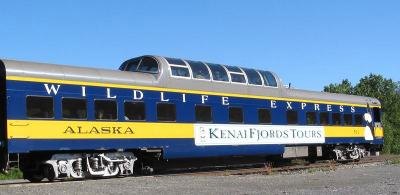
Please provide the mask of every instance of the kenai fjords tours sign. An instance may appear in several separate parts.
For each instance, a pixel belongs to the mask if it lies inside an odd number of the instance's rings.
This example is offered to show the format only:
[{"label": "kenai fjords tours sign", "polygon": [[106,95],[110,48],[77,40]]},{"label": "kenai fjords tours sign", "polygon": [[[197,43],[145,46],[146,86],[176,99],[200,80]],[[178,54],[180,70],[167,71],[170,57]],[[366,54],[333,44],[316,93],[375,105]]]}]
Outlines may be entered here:
[{"label": "kenai fjords tours sign", "polygon": [[320,126],[291,126],[269,125],[238,125],[216,124],[195,124],[194,127],[195,141],[195,145],[200,146],[225,145],[243,145],[266,144],[293,144],[316,143],[325,143],[324,127]]}]

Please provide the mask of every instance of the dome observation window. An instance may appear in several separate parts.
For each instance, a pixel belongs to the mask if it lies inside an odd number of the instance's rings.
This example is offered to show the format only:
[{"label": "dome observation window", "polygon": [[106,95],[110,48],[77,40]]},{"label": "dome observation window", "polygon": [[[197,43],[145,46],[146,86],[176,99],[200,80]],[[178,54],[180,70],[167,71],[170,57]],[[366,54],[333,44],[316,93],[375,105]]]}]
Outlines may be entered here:
[{"label": "dome observation window", "polygon": [[182,59],[172,58],[165,58],[169,65],[170,66],[171,74],[174,77],[189,78],[191,77],[189,68],[188,67],[186,63]]},{"label": "dome observation window", "polygon": [[207,67],[204,63],[197,61],[192,61],[186,60],[186,61],[189,65],[192,71],[193,78],[203,80],[210,80],[210,73]]},{"label": "dome observation window", "polygon": [[267,71],[259,71],[262,76],[264,80],[264,85],[273,87],[277,87],[277,82],[275,77],[271,72]]},{"label": "dome observation window", "polygon": [[218,81],[229,82],[229,78],[226,71],[222,65],[217,64],[207,63],[207,64],[211,71],[213,80],[216,81]]},{"label": "dome observation window", "polygon": [[137,67],[138,67],[141,60],[141,58],[135,58],[133,59],[132,59],[126,62],[126,66],[124,68],[125,71],[129,71],[133,72],[137,71]]},{"label": "dome observation window", "polygon": [[158,73],[158,68],[159,70],[158,63],[155,58],[149,57],[143,57],[141,60],[140,64],[138,66],[136,71],[141,72],[154,73]]},{"label": "dome observation window", "polygon": [[262,85],[262,80],[259,73],[256,70],[252,69],[247,69],[243,68],[243,70],[247,76],[248,82],[249,84],[254,85]]},{"label": "dome observation window", "polygon": [[247,83],[246,80],[245,75],[242,70],[238,67],[232,66],[225,66],[225,67],[228,71],[230,75],[231,79],[231,82],[236,83],[241,83],[245,84]]},{"label": "dome observation window", "polygon": [[175,66],[171,66],[171,71],[173,76],[184,77],[190,77],[190,74],[188,68],[179,67]]},{"label": "dome observation window", "polygon": [[186,66],[186,64],[182,59],[172,58],[165,57],[165,58],[170,65],[175,65]]}]

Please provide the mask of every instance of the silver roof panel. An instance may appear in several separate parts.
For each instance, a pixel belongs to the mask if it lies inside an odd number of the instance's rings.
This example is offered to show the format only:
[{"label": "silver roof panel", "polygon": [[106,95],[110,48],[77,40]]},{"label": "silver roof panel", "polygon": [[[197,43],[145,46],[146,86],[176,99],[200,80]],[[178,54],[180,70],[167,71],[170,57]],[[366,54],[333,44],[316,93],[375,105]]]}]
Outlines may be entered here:
[{"label": "silver roof panel", "polygon": [[335,102],[341,103],[364,104],[368,103],[375,106],[380,106],[379,101],[374,98],[321,92],[293,89],[288,89],[283,86],[278,76],[273,73],[278,83],[278,87],[255,86],[232,83],[208,81],[207,80],[187,79],[171,77],[169,73],[169,64],[163,57],[157,56],[150,56],[158,61],[160,73],[156,74],[123,71],[117,70],[110,70],[95,68],[88,68],[71,66],[11,60],[2,60],[5,64],[7,76],[17,76],[43,78],[52,79],[78,81],[97,82],[114,84],[135,85],[162,87],[177,89],[181,89],[223,93],[242,94],[282,98],[287,98]]}]

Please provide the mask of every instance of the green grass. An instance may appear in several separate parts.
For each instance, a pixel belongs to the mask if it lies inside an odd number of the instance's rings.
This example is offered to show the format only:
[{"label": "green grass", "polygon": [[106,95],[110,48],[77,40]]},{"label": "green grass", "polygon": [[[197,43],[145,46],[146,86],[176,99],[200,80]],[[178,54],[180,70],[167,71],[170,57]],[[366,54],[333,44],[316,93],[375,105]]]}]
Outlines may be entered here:
[{"label": "green grass", "polygon": [[390,164],[393,164],[400,165],[400,157],[396,158],[395,158],[389,161]]},{"label": "green grass", "polygon": [[19,169],[14,168],[10,170],[9,169],[8,173],[0,173],[0,180],[6,180],[17,179],[21,179],[23,178],[22,173]]}]

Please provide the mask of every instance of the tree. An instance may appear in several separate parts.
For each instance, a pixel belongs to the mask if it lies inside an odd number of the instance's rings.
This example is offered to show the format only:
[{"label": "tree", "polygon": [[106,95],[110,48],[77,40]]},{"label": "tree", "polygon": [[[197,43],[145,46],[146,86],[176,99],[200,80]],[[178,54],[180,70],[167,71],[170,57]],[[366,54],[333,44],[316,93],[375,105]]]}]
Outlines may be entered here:
[{"label": "tree", "polygon": [[352,94],[354,90],[349,80],[348,79],[344,79],[340,84],[334,83],[336,84],[329,84],[329,85],[324,87],[324,91],[326,92],[335,93]]},{"label": "tree", "polygon": [[380,75],[371,74],[360,79],[359,83],[353,87],[347,79],[343,80],[341,84],[331,84],[324,87],[324,91],[328,92],[349,94],[372,97],[376,98],[380,100],[382,105],[383,116],[382,116],[384,127],[384,140],[385,138],[384,151],[387,153],[400,153],[400,96],[399,91],[400,87],[399,82],[395,82],[391,79],[387,79]]}]

